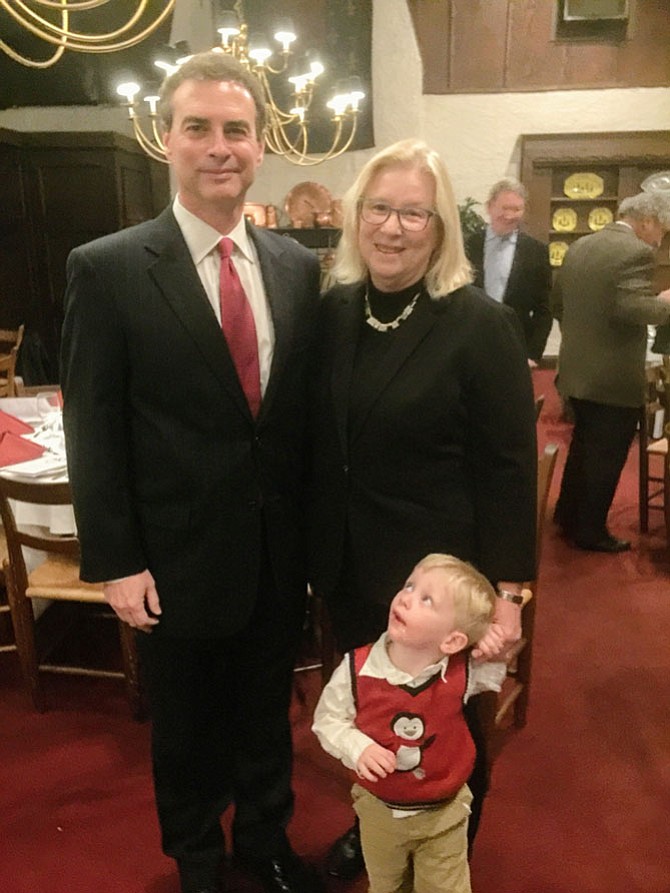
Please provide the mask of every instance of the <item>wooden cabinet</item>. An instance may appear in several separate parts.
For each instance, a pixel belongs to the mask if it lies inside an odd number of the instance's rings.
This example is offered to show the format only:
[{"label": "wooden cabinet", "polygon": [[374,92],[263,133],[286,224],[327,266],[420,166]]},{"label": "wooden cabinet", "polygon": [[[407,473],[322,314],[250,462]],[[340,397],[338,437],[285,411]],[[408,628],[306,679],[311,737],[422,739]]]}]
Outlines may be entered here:
[{"label": "wooden cabinet", "polygon": [[335,248],[340,236],[340,230],[332,227],[308,228],[297,228],[288,227],[284,228],[277,228],[275,231],[280,234],[293,238],[304,246],[316,251],[327,249]]},{"label": "wooden cabinet", "polygon": [[[645,178],[655,172],[670,169],[670,131],[641,131],[600,134],[556,134],[523,136],[521,148],[521,179],[528,191],[527,230],[537,238],[549,243],[550,257],[555,268],[559,266],[565,251],[574,240],[602,227],[611,216],[615,220],[618,206],[625,197],[638,193]],[[666,237],[658,253],[657,279],[659,288],[670,287],[670,235]]]},{"label": "wooden cabinet", "polygon": [[0,328],[15,328],[21,321],[27,326],[22,352],[27,363],[29,351],[39,351],[49,379],[57,381],[57,360],[62,319],[66,258],[72,248],[87,241],[155,216],[170,200],[167,166],[150,160],[133,140],[113,133],[29,133],[0,130],[0,203],[3,208],[0,247]]}]

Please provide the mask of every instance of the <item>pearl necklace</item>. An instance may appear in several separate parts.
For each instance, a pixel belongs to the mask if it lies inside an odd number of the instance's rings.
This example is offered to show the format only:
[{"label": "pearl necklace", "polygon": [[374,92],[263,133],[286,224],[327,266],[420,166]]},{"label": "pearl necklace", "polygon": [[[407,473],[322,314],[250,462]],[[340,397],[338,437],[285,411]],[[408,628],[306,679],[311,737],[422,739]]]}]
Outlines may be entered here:
[{"label": "pearl necklace", "polygon": [[402,312],[394,319],[388,323],[384,323],[377,319],[372,313],[369,301],[368,289],[366,288],[364,299],[364,306],[366,319],[366,323],[377,331],[384,333],[398,328],[400,324],[408,318],[412,313],[421,294],[421,290],[415,294],[410,303],[406,305]]}]

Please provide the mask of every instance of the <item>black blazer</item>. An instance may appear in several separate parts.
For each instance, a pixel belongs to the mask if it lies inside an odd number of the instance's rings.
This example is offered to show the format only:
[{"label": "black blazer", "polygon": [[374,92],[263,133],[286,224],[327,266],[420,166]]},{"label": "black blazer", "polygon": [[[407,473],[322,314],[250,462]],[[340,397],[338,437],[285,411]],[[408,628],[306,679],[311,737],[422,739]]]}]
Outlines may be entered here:
[{"label": "black blazer", "polygon": [[[512,265],[502,303],[507,304],[515,310],[521,321],[525,337],[528,357],[536,361],[541,360],[552,325],[552,315],[550,305],[550,296],[552,284],[552,276],[547,245],[519,231]],[[475,274],[475,285],[484,288],[484,250],[485,230],[470,237],[465,248]]]},{"label": "black blazer", "polygon": [[263,524],[278,586],[287,596],[303,597],[306,582],[301,487],[304,476],[306,373],[317,307],[320,268],[312,254],[291,240],[251,227],[274,325],[275,346],[269,383],[257,421],[250,414],[226,342],[170,208],[156,219],[76,248],[69,257],[62,343],[62,380],[68,464],[82,553],[82,578],[100,582],[136,573],[147,567],[155,577],[163,613],[157,630],[166,635],[229,635],[245,625],[256,597]]},{"label": "black blazer", "polygon": [[355,352],[364,322],[362,285],[334,287],[322,301],[318,343],[319,364],[314,401],[314,452],[310,501],[311,579],[316,589],[328,597],[342,573],[345,548],[351,550],[357,586],[369,599],[387,604],[416,562],[429,552],[442,551],[473,562],[492,580],[529,581],[535,574],[536,443],[532,389],[519,326],[514,313],[472,286],[463,288],[436,302],[423,295],[412,315],[394,332],[392,348],[366,385],[362,423],[352,430],[347,417]]}]

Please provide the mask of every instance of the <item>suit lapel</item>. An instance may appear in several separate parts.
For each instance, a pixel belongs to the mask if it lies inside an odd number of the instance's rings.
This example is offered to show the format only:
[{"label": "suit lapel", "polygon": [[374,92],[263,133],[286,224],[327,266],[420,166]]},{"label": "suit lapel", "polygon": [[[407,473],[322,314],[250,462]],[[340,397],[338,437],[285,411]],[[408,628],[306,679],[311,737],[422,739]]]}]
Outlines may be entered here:
[{"label": "suit lapel", "polygon": [[154,257],[148,268],[148,273],[183,326],[192,338],[197,349],[243,413],[251,418],[250,411],[239,381],[225,338],[210,304],[172,211],[168,208],[157,218],[146,242],[146,250]]},{"label": "suit lapel", "polygon": [[470,260],[473,268],[473,272],[475,277],[474,284],[484,289],[484,255],[486,230],[474,234],[470,240],[469,247]]},{"label": "suit lapel", "polygon": [[363,286],[357,286],[347,289],[341,296],[334,327],[336,337],[332,370],[331,389],[338,434],[343,455],[348,455],[348,422],[349,396],[355,356],[363,320]]},{"label": "suit lapel", "polygon": [[260,418],[268,412],[282,377],[282,372],[290,355],[293,329],[292,322],[293,311],[290,290],[283,287],[283,283],[290,280],[286,273],[286,262],[283,257],[284,252],[281,245],[253,226],[248,225],[249,234],[253,241],[258,255],[263,283],[271,314],[274,332],[274,348],[267,388],[261,405]]},{"label": "suit lapel", "polygon": [[517,280],[523,275],[523,271],[525,256],[524,234],[520,232],[517,235],[517,240],[513,259],[503,298],[503,303],[507,303],[509,297],[516,293]]}]

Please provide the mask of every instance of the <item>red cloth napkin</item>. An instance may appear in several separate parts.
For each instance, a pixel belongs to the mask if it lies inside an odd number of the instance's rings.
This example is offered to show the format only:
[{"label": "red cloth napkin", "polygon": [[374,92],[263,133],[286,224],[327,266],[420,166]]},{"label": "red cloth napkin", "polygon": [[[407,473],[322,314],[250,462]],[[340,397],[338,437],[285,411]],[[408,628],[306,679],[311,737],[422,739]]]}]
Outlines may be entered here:
[{"label": "red cloth napkin", "polygon": [[45,452],[45,448],[12,432],[8,431],[0,434],[0,467],[8,466],[38,458]]},{"label": "red cloth napkin", "polygon": [[33,429],[29,424],[1,410],[0,411],[0,434],[7,432],[10,432],[18,435],[23,434],[32,433]]}]

